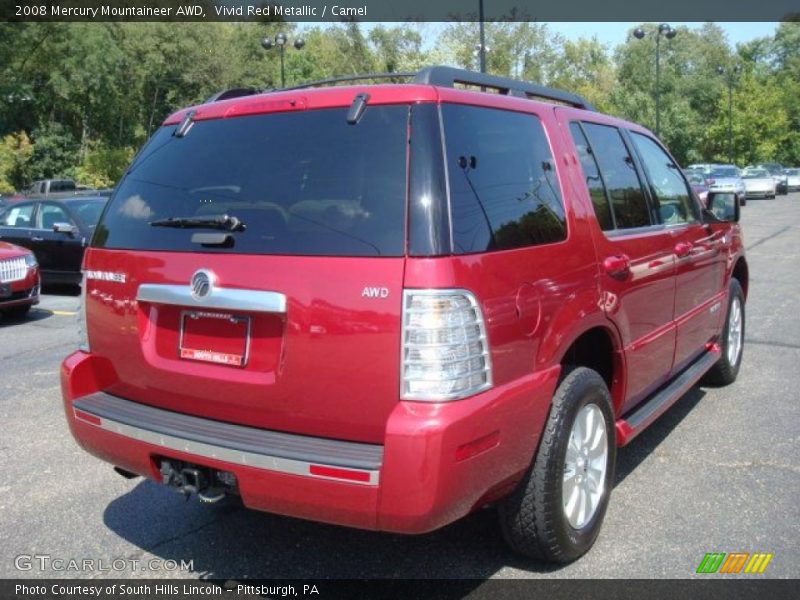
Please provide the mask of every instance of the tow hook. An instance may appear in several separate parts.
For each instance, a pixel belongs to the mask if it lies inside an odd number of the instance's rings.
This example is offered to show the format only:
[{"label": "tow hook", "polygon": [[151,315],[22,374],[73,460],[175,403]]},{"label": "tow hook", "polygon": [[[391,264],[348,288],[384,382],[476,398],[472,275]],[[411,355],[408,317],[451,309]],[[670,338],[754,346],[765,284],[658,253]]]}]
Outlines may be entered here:
[{"label": "tow hook", "polygon": [[187,498],[192,494],[196,494],[202,503],[214,504],[224,499],[229,492],[235,491],[236,479],[232,473],[165,460],[161,460],[160,469],[163,484],[176,490]]}]

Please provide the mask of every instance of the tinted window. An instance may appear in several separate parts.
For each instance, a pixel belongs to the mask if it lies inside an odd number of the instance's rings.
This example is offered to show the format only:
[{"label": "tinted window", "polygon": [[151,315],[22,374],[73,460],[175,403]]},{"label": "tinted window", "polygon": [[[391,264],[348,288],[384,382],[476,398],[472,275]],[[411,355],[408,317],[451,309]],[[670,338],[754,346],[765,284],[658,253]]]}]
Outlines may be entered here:
[{"label": "tinted window", "polygon": [[657,203],[661,222],[667,224],[673,224],[695,222],[697,218],[694,205],[687,185],[680,173],[678,167],[665,151],[653,139],[637,133],[630,133],[640,155],[650,186],[653,196]]},{"label": "tinted window", "polygon": [[43,203],[40,207],[36,220],[35,228],[42,229],[52,229],[56,223],[61,223],[74,224],[72,220],[64,208],[55,204]]},{"label": "tinted window", "polygon": [[570,124],[570,129],[586,182],[594,207],[597,220],[603,230],[612,230],[614,226],[610,206],[595,158],[579,124],[574,122]]},{"label": "tinted window", "polygon": [[712,169],[710,174],[712,177],[725,178],[735,178],[739,177],[739,173],[737,168],[732,167],[723,167],[721,168],[716,168]]},{"label": "tinted window", "polygon": [[618,129],[614,127],[589,123],[582,123],[587,135],[598,164],[610,198],[617,228],[633,228],[651,225],[648,206],[632,159]]},{"label": "tinted window", "polygon": [[8,227],[17,227],[28,228],[32,227],[32,219],[34,208],[34,204],[25,204],[21,205],[13,205],[3,214],[2,221],[2,225]]},{"label": "tinted window", "polygon": [[566,238],[565,212],[561,201],[555,166],[541,122],[534,115],[459,105],[443,105],[442,110],[446,140],[447,165],[450,187],[454,251],[460,253],[508,249],[560,241]]},{"label": "tinted window", "polygon": [[73,181],[67,180],[56,180],[51,182],[50,188],[50,192],[57,192],[72,191],[76,190],[76,185]]},{"label": "tinted window", "polygon": [[[118,188],[93,240],[96,245],[111,248],[309,255],[395,256],[404,254],[408,106],[368,106],[358,125],[347,124],[347,108],[290,112],[195,122],[185,137],[172,137],[173,127],[163,127],[134,164]],[[191,242],[193,230],[151,226],[152,222],[173,217],[211,217],[224,214],[237,217],[247,228],[233,233],[234,245],[205,248]]]}]

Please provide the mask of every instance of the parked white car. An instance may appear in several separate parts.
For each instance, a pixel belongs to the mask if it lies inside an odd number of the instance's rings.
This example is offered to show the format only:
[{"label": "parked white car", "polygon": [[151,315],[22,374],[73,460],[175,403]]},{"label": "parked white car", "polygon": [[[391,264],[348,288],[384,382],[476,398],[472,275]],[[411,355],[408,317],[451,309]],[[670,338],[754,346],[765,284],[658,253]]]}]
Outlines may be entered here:
[{"label": "parked white car", "polygon": [[785,172],[787,176],[787,187],[788,191],[796,191],[800,190],[800,168],[792,168],[790,169],[786,169]]},{"label": "parked white car", "polygon": [[776,182],[772,175],[765,169],[752,168],[743,170],[742,177],[744,182],[747,198],[755,197],[775,198],[776,194]]}]

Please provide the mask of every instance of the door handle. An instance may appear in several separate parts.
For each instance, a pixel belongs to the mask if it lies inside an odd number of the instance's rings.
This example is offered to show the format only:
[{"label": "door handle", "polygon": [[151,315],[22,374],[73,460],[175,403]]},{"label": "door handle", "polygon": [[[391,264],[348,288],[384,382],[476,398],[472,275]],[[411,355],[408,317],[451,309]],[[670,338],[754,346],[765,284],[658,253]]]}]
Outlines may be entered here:
[{"label": "door handle", "polygon": [[44,241],[44,238],[40,237],[32,237],[31,240],[35,242],[39,242]]},{"label": "door handle", "polygon": [[621,280],[627,278],[630,272],[630,258],[623,254],[621,255],[610,256],[604,259],[603,263],[603,267],[605,271],[610,277]]},{"label": "door handle", "polygon": [[678,258],[684,258],[690,255],[694,247],[693,244],[686,242],[680,242],[675,245],[674,252]]}]

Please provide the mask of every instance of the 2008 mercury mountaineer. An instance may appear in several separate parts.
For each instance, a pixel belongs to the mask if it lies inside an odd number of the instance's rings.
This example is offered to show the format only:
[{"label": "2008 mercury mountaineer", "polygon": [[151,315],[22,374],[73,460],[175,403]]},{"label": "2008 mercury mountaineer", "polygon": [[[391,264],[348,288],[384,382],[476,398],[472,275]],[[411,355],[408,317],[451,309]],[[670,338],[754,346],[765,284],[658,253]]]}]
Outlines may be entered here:
[{"label": "2008 mercury mountaineer", "polygon": [[233,90],[171,115],[135,159],[107,207],[84,261],[82,346],[63,362],[62,379],[67,421],[79,445],[127,475],[140,474],[211,501],[235,493],[250,508],[359,528],[406,533],[430,532],[487,504],[497,504],[503,535],[516,550],[542,560],[569,562],[589,550],[599,531],[612,489],[616,449],[634,438],[700,379],[723,385],[737,378],[742,352],[748,274],[734,194],[713,194],[703,207],[674,160],[650,131],[598,112],[577,96],[542,86],[443,67],[430,67],[403,84],[313,86],[267,93]]}]

